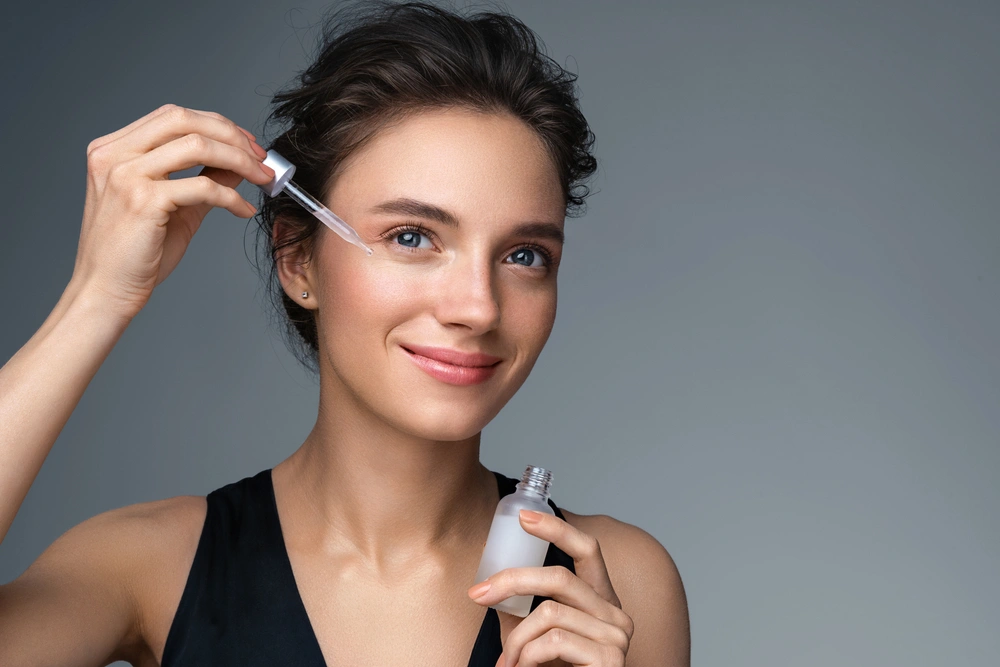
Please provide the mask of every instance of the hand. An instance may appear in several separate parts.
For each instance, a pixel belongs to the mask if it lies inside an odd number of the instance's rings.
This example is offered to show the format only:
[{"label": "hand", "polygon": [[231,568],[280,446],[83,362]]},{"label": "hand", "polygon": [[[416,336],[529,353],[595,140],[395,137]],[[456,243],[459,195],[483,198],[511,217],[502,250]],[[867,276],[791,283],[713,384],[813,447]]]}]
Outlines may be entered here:
[{"label": "hand", "polygon": [[[261,164],[267,153],[253,141],[253,135],[221,115],[167,104],[121,129],[91,142],[87,149],[88,178],[84,214],[72,284],[108,302],[120,315],[133,316],[145,305],[152,291],[177,265],[206,214],[215,206],[223,207],[239,217],[250,217],[256,210],[233,188],[244,179],[263,186],[275,173]],[[197,165],[206,165],[198,176],[171,180],[168,174]]]},{"label": "hand", "polygon": [[[553,515],[520,510],[521,526],[529,533],[554,544],[573,558],[576,574],[561,566],[504,569],[486,579],[491,585],[486,593],[473,600],[487,607],[513,595],[540,595],[552,598],[543,602],[524,618],[498,611],[503,649],[496,667],[537,667],[541,664],[556,667],[567,665],[597,667],[623,667],[634,628],[632,618],[621,609],[621,604],[612,586],[597,539]],[[537,516],[537,522],[529,521]]]}]

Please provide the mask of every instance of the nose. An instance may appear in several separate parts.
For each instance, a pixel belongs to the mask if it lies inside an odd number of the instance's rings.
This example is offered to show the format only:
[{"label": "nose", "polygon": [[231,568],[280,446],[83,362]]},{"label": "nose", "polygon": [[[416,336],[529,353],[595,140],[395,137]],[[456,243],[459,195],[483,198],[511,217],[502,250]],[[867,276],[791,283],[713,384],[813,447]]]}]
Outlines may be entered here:
[{"label": "nose", "polygon": [[458,258],[446,269],[442,272],[438,295],[434,301],[436,318],[445,326],[464,326],[474,335],[482,334],[496,328],[500,321],[500,304],[493,267],[489,259],[469,253],[463,258]]}]

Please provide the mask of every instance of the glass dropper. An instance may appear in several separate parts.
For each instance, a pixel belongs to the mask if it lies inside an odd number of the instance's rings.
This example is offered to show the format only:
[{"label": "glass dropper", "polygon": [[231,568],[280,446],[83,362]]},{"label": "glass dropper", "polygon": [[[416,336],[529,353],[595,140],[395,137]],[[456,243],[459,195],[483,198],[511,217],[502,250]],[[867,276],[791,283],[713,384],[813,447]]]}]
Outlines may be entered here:
[{"label": "glass dropper", "polygon": [[283,191],[297,201],[307,210],[343,239],[363,249],[370,256],[373,251],[365,245],[356,231],[319,201],[309,194],[291,179],[296,167],[289,162],[274,150],[269,150],[263,164],[271,168],[275,173],[274,177],[268,184],[257,186],[267,195],[273,197]]}]

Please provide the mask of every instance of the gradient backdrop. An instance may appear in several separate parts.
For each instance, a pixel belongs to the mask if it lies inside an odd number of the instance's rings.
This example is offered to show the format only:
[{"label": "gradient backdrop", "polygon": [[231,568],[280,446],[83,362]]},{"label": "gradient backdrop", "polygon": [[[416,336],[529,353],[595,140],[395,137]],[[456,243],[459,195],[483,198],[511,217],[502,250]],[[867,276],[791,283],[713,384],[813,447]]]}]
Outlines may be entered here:
[{"label": "gradient backdrop", "polygon": [[[708,666],[995,665],[1000,651],[1000,483],[1000,122],[1000,4],[989,2],[604,2],[511,0],[505,5],[539,34],[556,60],[579,74],[583,109],[597,136],[600,165],[586,217],[568,220],[558,317],[552,336],[527,383],[483,434],[483,463],[514,477],[529,463],[554,469],[553,500],[575,512],[608,514],[646,529],[664,544],[678,564],[689,597],[694,664]],[[84,201],[87,144],[168,102],[222,113],[259,134],[270,96],[308,62],[325,2],[198,2],[27,3],[5,11],[1,44],[3,182],[8,207],[0,228],[0,359],[8,360],[44,321],[71,276]],[[92,515],[127,504],[211,490],[276,464],[298,447],[315,420],[318,387],[296,364],[266,321],[245,223],[218,208],[210,213],[182,262],[132,324],[97,375],[45,463],[0,550],[0,582],[16,578],[59,534]]]}]

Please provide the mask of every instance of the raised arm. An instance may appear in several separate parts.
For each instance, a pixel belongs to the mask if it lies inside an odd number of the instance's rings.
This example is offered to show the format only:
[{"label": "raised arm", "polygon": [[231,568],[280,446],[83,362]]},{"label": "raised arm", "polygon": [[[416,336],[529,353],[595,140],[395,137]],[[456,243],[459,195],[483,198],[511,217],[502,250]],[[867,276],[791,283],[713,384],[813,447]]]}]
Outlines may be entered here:
[{"label": "raised arm", "polygon": [[[265,185],[274,174],[260,163],[267,154],[252,141],[252,135],[219,114],[166,105],[88,146],[87,196],[73,277],[50,315],[29,341],[0,369],[0,546],[44,461],[94,375],[135,315],[147,302],[154,288],[174,270],[207,212],[217,205],[245,218],[256,210],[233,188],[243,179]],[[147,526],[170,526],[160,516],[125,508],[83,522],[56,540],[22,576],[0,587],[0,665],[103,665],[135,640],[138,625],[135,564],[144,561],[158,533],[146,534]],[[161,509],[169,516],[190,516],[192,501],[167,502]],[[198,165],[206,165],[198,176],[171,180],[168,174]]]}]

